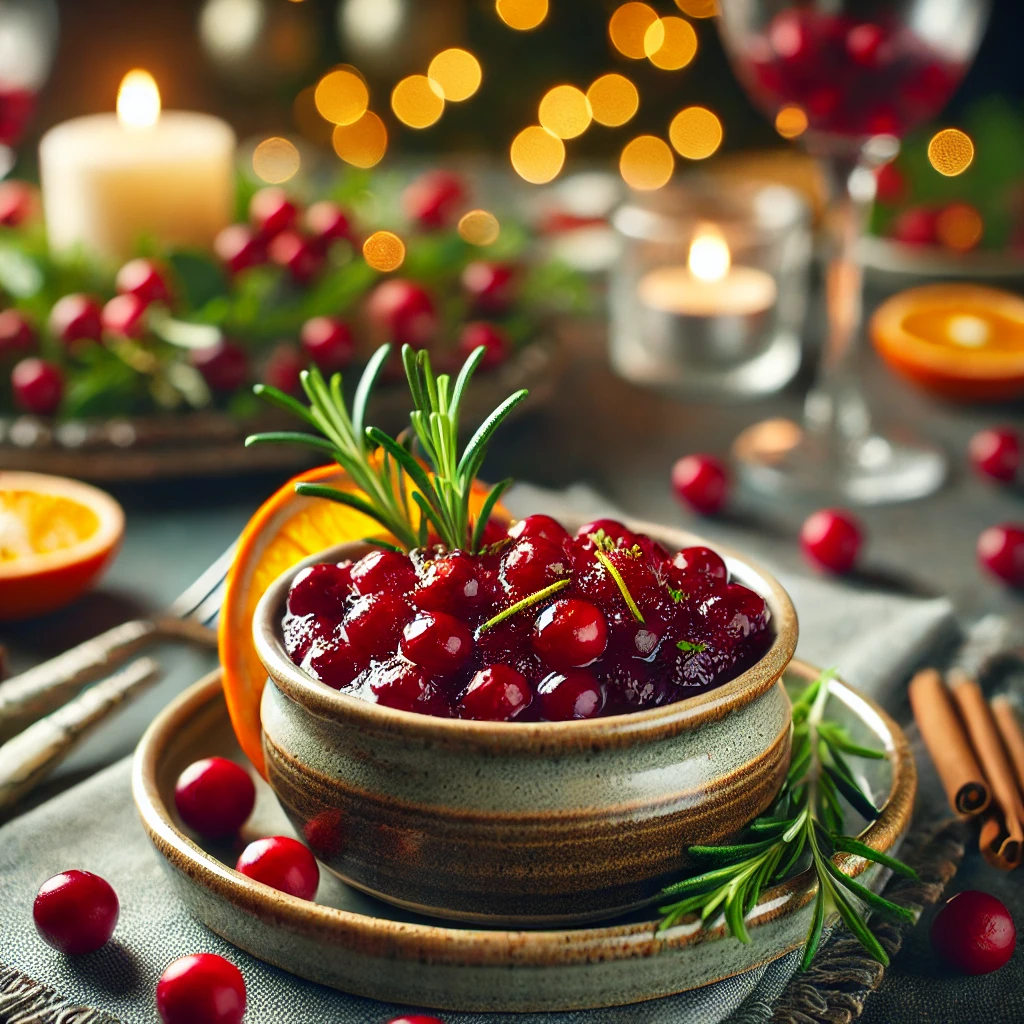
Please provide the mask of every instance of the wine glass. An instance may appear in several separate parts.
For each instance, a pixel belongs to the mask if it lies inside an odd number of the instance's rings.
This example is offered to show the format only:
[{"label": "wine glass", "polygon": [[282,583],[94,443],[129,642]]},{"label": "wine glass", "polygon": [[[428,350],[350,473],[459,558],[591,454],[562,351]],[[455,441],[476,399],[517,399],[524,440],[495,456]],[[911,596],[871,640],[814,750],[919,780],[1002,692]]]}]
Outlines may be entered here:
[{"label": "wine glass", "polygon": [[946,459],[940,450],[901,431],[890,438],[873,428],[855,367],[860,332],[862,276],[856,253],[875,192],[875,170],[898,153],[899,139],[911,128],[937,114],[958,86],[978,47],[988,13],[988,0],[720,0],[719,30],[733,67],[752,99],[773,118],[785,109],[788,122],[807,125],[801,137],[808,151],[822,163],[831,195],[827,222],[832,247],[826,275],[827,333],[818,378],[807,397],[802,425],[776,419],[749,427],[737,439],[733,449],[743,476],[756,489],[795,498],[839,498],[856,504],[874,504],[919,498],[939,489],[946,475]]}]

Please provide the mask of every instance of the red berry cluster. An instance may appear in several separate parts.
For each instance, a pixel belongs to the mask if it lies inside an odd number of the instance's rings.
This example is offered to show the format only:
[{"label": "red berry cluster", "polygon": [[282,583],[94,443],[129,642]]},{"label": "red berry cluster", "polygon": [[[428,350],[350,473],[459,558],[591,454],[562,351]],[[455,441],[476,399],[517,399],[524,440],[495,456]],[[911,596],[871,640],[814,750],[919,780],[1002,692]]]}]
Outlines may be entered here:
[{"label": "red berry cluster", "polygon": [[312,565],[298,574],[291,587],[283,630],[288,656],[316,679],[367,701],[431,715],[496,721],[563,720],[634,711],[670,703],[727,681],[761,657],[771,642],[770,613],[762,597],[730,580],[723,560],[712,550],[696,546],[671,555],[658,543],[611,520],[589,522],[573,536],[549,516],[534,515],[517,523],[479,556],[437,548],[404,553],[376,550],[354,563]]}]

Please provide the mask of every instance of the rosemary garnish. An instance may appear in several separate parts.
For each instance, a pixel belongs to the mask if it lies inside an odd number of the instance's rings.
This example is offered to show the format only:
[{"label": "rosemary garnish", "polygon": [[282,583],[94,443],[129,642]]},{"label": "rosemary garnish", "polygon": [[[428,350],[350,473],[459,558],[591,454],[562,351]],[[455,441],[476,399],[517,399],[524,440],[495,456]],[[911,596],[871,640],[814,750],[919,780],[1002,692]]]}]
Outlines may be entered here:
[{"label": "rosemary garnish", "polygon": [[544,600],[570,585],[571,579],[565,578],[554,583],[516,602],[479,626],[478,632],[482,633],[520,612]]},{"label": "rosemary garnish", "polygon": [[644,619],[621,574],[604,551],[598,549],[594,551],[595,556],[610,574],[618,587],[631,613],[639,624],[644,624]]},{"label": "rosemary garnish", "polygon": [[819,946],[826,917],[835,910],[873,958],[887,965],[887,955],[863,918],[860,906],[900,920],[915,921],[917,909],[899,906],[873,892],[843,872],[833,860],[834,853],[846,852],[883,865],[910,878],[917,877],[910,867],[843,833],[846,815],[838,796],[842,795],[856,811],[871,822],[880,815],[877,807],[851,771],[845,757],[885,758],[885,753],[854,743],[840,725],[823,718],[833,672],[825,672],[793,702],[792,762],[779,794],[767,812],[748,827],[748,841],[716,847],[690,846],[688,854],[710,865],[707,871],[668,887],[664,893],[684,898],[660,908],[663,917],[658,930],[669,928],[687,914],[698,913],[705,924],[720,912],[733,936],[744,942],[750,942],[744,919],[756,905],[764,888],[809,867],[816,873],[818,886],[801,969],[808,967]]},{"label": "rosemary garnish", "polygon": [[[460,455],[458,441],[461,402],[472,377],[486,353],[482,345],[469,356],[454,383],[448,375],[434,375],[428,352],[402,347],[402,359],[414,405],[410,418],[412,433],[395,438],[366,423],[367,406],[377,379],[391,351],[385,344],[371,358],[359,382],[349,414],[342,390],[342,376],[336,373],[328,385],[316,367],[301,373],[302,387],[310,403],[308,408],[272,386],[258,385],[254,391],[308,423],[318,433],[274,432],[250,436],[245,443],[297,443],[331,456],[345,470],[362,494],[352,494],[324,484],[303,483],[296,486],[297,493],[327,498],[356,509],[382,525],[404,550],[426,546],[431,527],[445,547],[477,552],[492,511],[512,480],[505,480],[491,487],[475,519],[470,514],[470,497],[490,441],[498,426],[528,393],[523,389],[508,397],[483,422]],[[427,464],[426,469],[414,450],[416,443]]]}]

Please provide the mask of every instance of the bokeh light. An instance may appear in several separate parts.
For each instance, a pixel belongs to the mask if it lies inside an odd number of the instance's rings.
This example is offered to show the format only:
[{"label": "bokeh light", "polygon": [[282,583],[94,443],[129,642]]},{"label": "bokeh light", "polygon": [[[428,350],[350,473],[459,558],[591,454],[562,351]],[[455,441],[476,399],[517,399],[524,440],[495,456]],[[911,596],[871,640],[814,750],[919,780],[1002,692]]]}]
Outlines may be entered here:
[{"label": "bokeh light", "polygon": [[700,106],[693,106],[684,109],[675,115],[669,126],[669,137],[673,147],[683,157],[693,160],[700,160],[709,157],[716,152],[722,142],[723,132],[721,121],[712,111]]},{"label": "bokeh light", "polygon": [[273,184],[281,184],[291,179],[298,172],[301,162],[299,151],[290,140],[280,137],[272,137],[260,142],[253,152],[252,163],[255,174],[264,181]]},{"label": "bokeh light", "polygon": [[649,5],[639,2],[628,2],[616,9],[609,21],[609,35],[614,48],[625,56],[634,59],[644,59],[647,55],[645,48],[645,36],[649,28],[659,20],[657,13]]},{"label": "bokeh light", "polygon": [[316,107],[315,100],[315,86],[311,85],[300,91],[293,102],[292,115],[295,126],[300,134],[305,138],[320,144],[330,144],[332,133],[335,126],[322,117]]},{"label": "bokeh light", "polygon": [[775,120],[775,127],[780,136],[786,139],[794,139],[801,135],[808,128],[808,118],[803,109],[797,105],[787,105],[780,109]]},{"label": "bokeh light", "polygon": [[639,106],[639,94],[634,84],[627,78],[617,73],[610,73],[601,76],[592,83],[586,93],[594,120],[605,126],[616,127],[626,123],[635,115]]},{"label": "bokeh light", "polygon": [[428,69],[428,76],[441,90],[443,96],[446,101],[457,102],[466,100],[475,94],[479,88],[482,80],[482,71],[480,63],[472,53],[460,48],[451,48],[438,53],[431,62]]},{"label": "bokeh light", "polygon": [[966,203],[952,203],[941,211],[936,220],[936,235],[945,246],[959,252],[968,252],[980,242],[984,228],[984,224],[981,215],[975,207]]},{"label": "bokeh light", "polygon": [[542,127],[562,139],[570,139],[581,135],[589,126],[592,119],[592,114],[589,102],[585,94],[575,86],[567,85],[560,85],[552,88],[544,96],[539,104],[538,119]]},{"label": "bokeh light", "polygon": [[643,43],[645,54],[656,67],[665,70],[678,70],[689,64],[697,53],[697,35],[691,24],[680,17],[669,16],[655,21],[645,31]]},{"label": "bokeh light", "polygon": [[366,263],[374,269],[383,272],[389,272],[397,269],[404,262],[406,251],[405,245],[401,238],[391,231],[379,230],[370,235],[364,242],[362,251]]},{"label": "bokeh light", "polygon": [[386,153],[388,142],[388,135],[384,123],[376,113],[368,110],[359,120],[351,125],[337,126],[333,130],[332,143],[336,154],[345,162],[353,166],[365,169],[376,165]]},{"label": "bokeh light", "polygon": [[533,184],[544,184],[554,179],[561,170],[565,160],[565,146],[561,139],[538,124],[523,129],[514,139],[510,148],[510,156],[513,168],[525,180]]},{"label": "bokeh light", "polygon": [[316,87],[314,98],[317,110],[325,119],[335,124],[346,125],[359,120],[368,108],[369,92],[365,82],[353,69],[339,68],[326,73]]},{"label": "bokeh light", "polygon": [[500,232],[500,225],[494,214],[482,209],[476,209],[468,212],[462,216],[458,224],[458,231],[463,240],[470,244],[477,246],[487,246],[492,244],[498,239]]},{"label": "bokeh light", "polygon": [[442,115],[445,103],[440,87],[424,75],[411,75],[399,81],[392,91],[391,106],[397,118],[403,123],[412,128],[422,129],[434,124]]},{"label": "bokeh light", "polygon": [[652,190],[660,188],[668,182],[673,172],[675,161],[670,147],[660,138],[650,135],[642,135],[628,142],[620,155],[620,173],[629,186],[638,190]]},{"label": "bokeh light", "polygon": [[690,17],[700,19],[713,17],[717,15],[718,11],[718,5],[717,0],[675,0],[677,6],[682,12]]},{"label": "bokeh light", "polygon": [[933,136],[928,145],[928,158],[934,169],[944,176],[955,176],[960,174],[971,165],[974,155],[974,145],[969,136],[960,130],[951,128],[940,131]]},{"label": "bokeh light", "polygon": [[547,17],[549,4],[547,0],[496,0],[495,6],[498,15],[506,25],[516,30],[525,31],[538,27]]}]

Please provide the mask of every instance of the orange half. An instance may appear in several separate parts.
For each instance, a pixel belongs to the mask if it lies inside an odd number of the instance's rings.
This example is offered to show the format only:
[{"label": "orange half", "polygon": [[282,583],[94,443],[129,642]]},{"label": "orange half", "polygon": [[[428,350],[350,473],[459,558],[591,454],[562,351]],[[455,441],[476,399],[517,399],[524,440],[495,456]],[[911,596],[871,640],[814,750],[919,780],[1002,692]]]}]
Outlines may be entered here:
[{"label": "orange half", "polygon": [[50,612],[72,602],[93,585],[112,560],[124,534],[124,514],[119,504],[103,491],[71,479],[26,472],[0,471],[0,620],[24,619]]},{"label": "orange half", "polygon": [[934,284],[911,289],[889,299],[880,306],[871,319],[870,332],[877,351],[891,368],[925,389],[951,399],[965,401],[1009,401],[1024,395],[1024,298],[1001,290],[972,284]]}]

